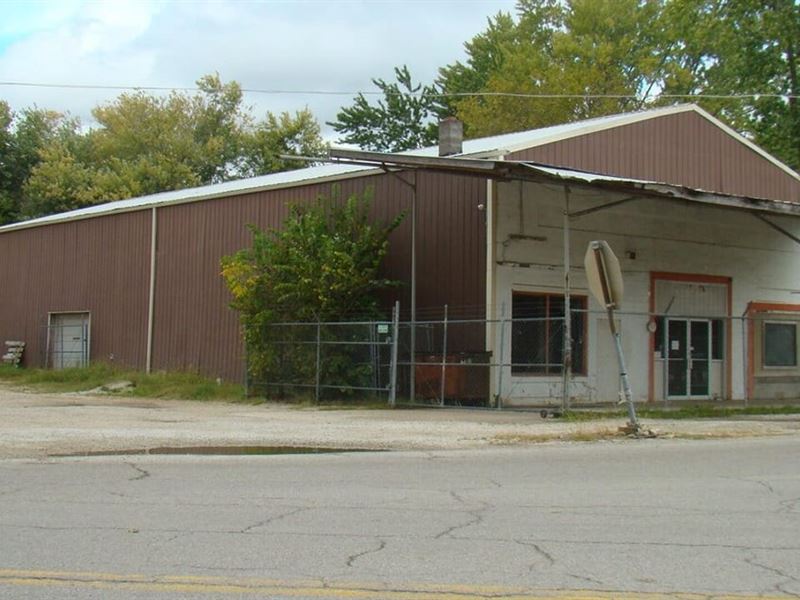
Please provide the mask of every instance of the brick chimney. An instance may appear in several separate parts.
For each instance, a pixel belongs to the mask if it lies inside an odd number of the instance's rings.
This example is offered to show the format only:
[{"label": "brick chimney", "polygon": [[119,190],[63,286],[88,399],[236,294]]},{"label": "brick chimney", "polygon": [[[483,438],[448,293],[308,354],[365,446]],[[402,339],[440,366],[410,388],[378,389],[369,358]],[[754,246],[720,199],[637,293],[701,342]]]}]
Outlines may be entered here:
[{"label": "brick chimney", "polygon": [[439,156],[448,156],[462,153],[463,131],[463,123],[454,117],[447,117],[439,122]]}]

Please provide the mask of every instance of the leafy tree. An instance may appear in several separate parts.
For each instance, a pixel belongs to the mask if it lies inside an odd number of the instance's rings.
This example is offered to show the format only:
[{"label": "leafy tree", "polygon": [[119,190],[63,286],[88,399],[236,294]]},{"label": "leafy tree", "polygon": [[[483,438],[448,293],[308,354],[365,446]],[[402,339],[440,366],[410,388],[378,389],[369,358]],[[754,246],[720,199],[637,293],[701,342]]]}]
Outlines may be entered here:
[{"label": "leafy tree", "polygon": [[[684,96],[696,96],[694,101],[796,169],[800,167],[800,3],[796,0],[518,0],[514,15],[502,11],[489,19],[486,29],[465,43],[466,59],[442,67],[434,85],[413,87],[428,91],[423,108],[436,116],[455,115],[464,122],[466,136],[472,137],[523,130],[682,101]],[[406,110],[390,110],[386,99],[404,95],[400,85],[374,80],[387,98],[374,107],[359,95],[352,106],[343,109],[334,125],[347,141],[369,149],[400,150],[433,142],[433,124]],[[422,125],[431,133],[424,141],[414,137]],[[410,91],[412,83],[398,71],[398,80]]]},{"label": "leafy tree", "polygon": [[448,94],[442,98],[443,111],[451,116],[456,114],[458,103],[464,99],[460,95],[481,91],[487,88],[491,75],[500,69],[506,57],[506,48],[514,44],[518,36],[517,25],[510,14],[501,12],[489,19],[486,31],[475,36],[464,44],[467,55],[466,64],[459,61],[439,69],[439,76],[436,83],[439,88]]},{"label": "leafy tree", "polygon": [[[380,266],[388,248],[388,236],[401,222],[403,214],[389,224],[373,223],[369,217],[370,196],[366,194],[339,201],[335,198],[320,197],[316,203],[292,207],[281,229],[262,231],[252,226],[252,246],[222,259],[222,275],[233,297],[231,305],[239,313],[248,354],[250,375],[259,380],[269,380],[279,371],[283,381],[289,371],[307,382],[316,362],[308,353],[314,349],[306,345],[273,344],[276,338],[285,342],[305,333],[301,327],[281,328],[275,324],[285,322],[321,322],[347,319],[351,317],[370,318],[378,314],[377,292],[395,283],[380,277]],[[326,359],[326,382],[343,382],[356,375],[345,350]]]},{"label": "leafy tree", "polygon": [[0,225],[8,222],[13,216],[16,211],[15,202],[13,197],[14,179],[13,169],[15,164],[12,155],[13,149],[13,135],[10,129],[12,122],[12,113],[7,103],[0,101]]},{"label": "leafy tree", "polygon": [[294,117],[286,113],[276,116],[268,112],[260,122],[243,103],[241,88],[237,82],[223,83],[218,75],[208,75],[198,81],[199,92],[192,94],[174,92],[165,97],[139,92],[122,94],[110,103],[95,108],[92,112],[98,126],[86,132],[79,132],[76,122],[70,130],[71,137],[60,134],[45,136],[33,155],[35,160],[19,183],[21,194],[18,211],[23,216],[32,217],[81,207],[97,203],[291,169],[307,164],[283,159],[280,155],[319,154],[324,150],[319,125],[308,110],[298,111]]},{"label": "leafy tree", "polygon": [[372,79],[373,83],[384,96],[373,106],[361,92],[351,106],[342,108],[337,115],[337,121],[327,123],[338,133],[345,135],[339,141],[357,145],[366,150],[395,152],[432,145],[437,139],[437,124],[440,111],[437,89],[431,85],[414,84],[407,66],[395,68],[396,82],[388,83],[382,79]]},{"label": "leafy tree", "polygon": [[79,138],[78,144],[70,144],[63,141],[54,141],[42,149],[40,153],[41,160],[32,171],[23,188],[24,196],[21,206],[21,217],[32,217],[56,213],[111,200],[120,199],[137,195],[140,189],[140,180],[127,163],[117,160],[113,161],[117,169],[95,169],[84,158],[89,151],[86,138]]},{"label": "leafy tree", "polygon": [[[671,25],[676,68],[665,81],[664,93],[709,95],[700,104],[797,170],[800,166],[800,47],[800,4],[793,0],[672,0],[664,8],[662,23]],[[712,97],[716,95],[748,95],[754,96],[729,99]]]},{"label": "leafy tree", "polygon": [[[523,0],[517,5],[518,21],[502,13],[490,22],[488,30],[466,45],[468,59],[466,64],[457,63],[440,70],[439,83],[446,92],[465,93],[468,86],[479,86],[473,90],[486,95],[457,97],[450,102],[471,136],[488,135],[545,126],[637,108],[661,78],[664,65],[656,51],[661,38],[653,20],[659,15],[659,2],[634,0],[572,0],[568,2]],[[519,94],[542,96],[538,98],[523,97]]]},{"label": "leafy tree", "polygon": [[0,224],[11,222],[19,218],[24,199],[23,188],[26,181],[41,160],[41,151],[47,146],[56,142],[65,143],[72,143],[78,136],[78,121],[55,112],[33,108],[14,114],[7,103],[0,101]]},{"label": "leafy tree", "polygon": [[244,148],[241,163],[241,171],[243,175],[252,176],[294,169],[307,166],[307,162],[282,158],[286,156],[295,156],[314,157],[323,155],[327,150],[327,145],[322,141],[320,127],[312,113],[307,108],[296,112],[294,116],[287,112],[276,115],[268,113],[265,120],[257,125],[253,130],[248,132],[244,139]]},{"label": "leafy tree", "polygon": [[[92,141],[93,161],[111,169],[139,162],[139,169],[148,169],[147,165],[161,165],[153,171],[159,178],[144,182],[145,193],[203,183],[221,182],[237,176],[237,162],[242,156],[244,144],[243,138],[254,120],[242,104],[242,91],[237,82],[223,84],[218,75],[207,75],[197,82],[200,92],[193,95],[174,92],[164,98],[140,92],[122,94],[112,103],[94,108],[93,115],[100,127],[88,134]],[[119,160],[118,164],[112,164],[111,158]]]}]

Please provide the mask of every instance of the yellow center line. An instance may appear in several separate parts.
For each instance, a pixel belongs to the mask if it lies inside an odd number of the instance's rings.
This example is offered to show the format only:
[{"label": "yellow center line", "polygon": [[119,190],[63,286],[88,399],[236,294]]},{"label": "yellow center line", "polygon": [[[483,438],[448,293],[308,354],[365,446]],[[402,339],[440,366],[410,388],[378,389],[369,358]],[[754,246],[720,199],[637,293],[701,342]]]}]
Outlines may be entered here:
[{"label": "yellow center line", "polygon": [[395,585],[372,582],[338,582],[327,584],[320,580],[295,580],[174,575],[151,575],[136,573],[110,573],[0,569],[0,586],[37,587],[62,587],[170,593],[183,593],[229,595],[256,595],[272,597],[302,597],[365,600],[471,600],[498,598],[505,600],[646,600],[706,600],[711,597],[715,600],[780,600],[776,596],[679,593],[617,592],[583,590],[538,590],[522,587],[467,585],[447,585],[399,583]]}]

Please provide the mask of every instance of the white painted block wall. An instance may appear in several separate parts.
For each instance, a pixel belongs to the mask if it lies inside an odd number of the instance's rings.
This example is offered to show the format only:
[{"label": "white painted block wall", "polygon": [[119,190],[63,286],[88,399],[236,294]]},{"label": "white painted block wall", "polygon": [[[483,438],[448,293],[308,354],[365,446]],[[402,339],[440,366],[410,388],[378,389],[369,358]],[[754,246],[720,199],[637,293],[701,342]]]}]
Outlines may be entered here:
[{"label": "white painted block wall", "polygon": [[[625,284],[623,312],[648,313],[651,273],[657,271],[732,277],[732,316],[742,316],[750,302],[800,303],[800,246],[746,212],[679,201],[643,198],[571,220],[571,285],[574,294],[588,295],[582,261],[589,241],[597,239],[607,240],[621,261]],[[494,252],[494,305],[488,311],[499,319],[504,306],[506,317],[511,315],[512,290],[561,293],[563,289],[563,219],[565,192],[562,186],[514,182],[497,184],[493,208],[495,226],[490,238]],[[561,376],[512,376],[510,367],[506,367],[501,377],[493,372],[492,395],[499,390],[504,402],[508,406],[560,401]],[[621,316],[624,345],[635,400],[644,401],[648,397],[649,335],[646,316]],[[608,324],[600,306],[590,298],[589,309],[599,313],[590,315],[588,326],[588,376],[574,376],[571,397],[583,401],[597,401],[598,368],[617,368],[613,347],[597,349],[598,319]],[[744,398],[746,382],[744,373],[745,361],[741,323],[736,321],[732,329],[732,394],[735,399]],[[570,211],[575,211],[624,198],[599,190],[573,189],[570,194]],[[506,331],[501,349],[499,328],[495,328],[493,339],[494,360],[509,362],[511,349],[510,330]],[[800,237],[800,218],[769,216],[775,222]],[[510,239],[510,234],[537,239]],[[625,257],[626,252],[636,253],[633,260]]]}]

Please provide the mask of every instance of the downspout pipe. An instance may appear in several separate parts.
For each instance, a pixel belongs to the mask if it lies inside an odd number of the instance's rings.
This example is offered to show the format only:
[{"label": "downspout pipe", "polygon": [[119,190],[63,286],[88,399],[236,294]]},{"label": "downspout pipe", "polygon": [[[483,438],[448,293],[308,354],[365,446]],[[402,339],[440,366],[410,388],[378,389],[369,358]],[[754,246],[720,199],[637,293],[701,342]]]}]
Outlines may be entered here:
[{"label": "downspout pipe", "polygon": [[153,207],[151,213],[151,237],[150,260],[150,272],[149,287],[148,310],[147,339],[146,356],[146,373],[151,373],[152,369],[153,340],[154,334],[155,285],[156,281],[156,263],[157,241],[157,208]]}]

